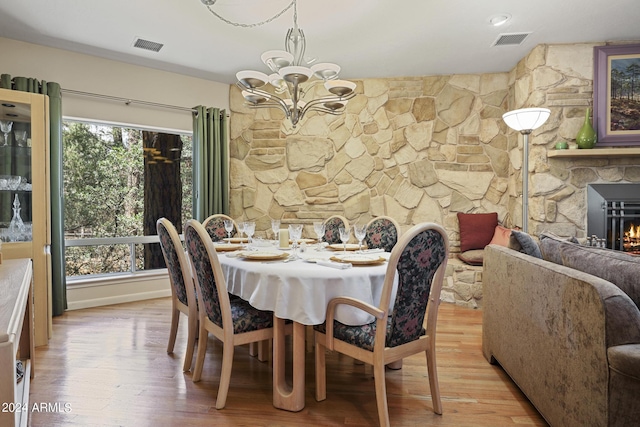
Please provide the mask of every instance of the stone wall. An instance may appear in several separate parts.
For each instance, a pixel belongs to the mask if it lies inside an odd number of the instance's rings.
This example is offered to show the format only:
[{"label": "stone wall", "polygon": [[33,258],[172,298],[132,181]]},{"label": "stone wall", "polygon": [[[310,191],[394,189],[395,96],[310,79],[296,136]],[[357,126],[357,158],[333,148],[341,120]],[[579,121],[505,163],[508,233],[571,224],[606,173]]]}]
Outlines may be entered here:
[{"label": "stone wall", "polygon": [[[345,215],[351,223],[367,221],[374,216],[387,215],[394,217],[405,230],[417,223],[429,221],[441,224],[448,230],[452,254],[459,251],[457,212],[498,212],[500,222],[507,226],[521,226],[522,136],[508,129],[501,119],[503,112],[518,108],[540,106],[552,109],[549,121],[530,136],[529,174],[529,232],[536,235],[545,229],[561,235],[585,236],[586,223],[586,184],[593,182],[640,182],[640,159],[548,159],[546,153],[560,140],[573,142],[584,119],[585,109],[592,104],[593,44],[574,45],[539,45],[509,73],[356,80],[358,96],[349,102],[346,114],[337,116],[310,114],[294,130],[281,112],[270,109],[250,109],[245,106],[239,90],[233,86],[230,95],[230,191],[232,216],[256,221],[257,235],[265,235],[270,228],[270,218],[280,218],[284,223],[304,223],[306,236],[315,237],[311,224],[335,214]],[[443,294],[443,299],[472,307],[480,306],[482,297],[479,271],[453,266]]]},{"label": "stone wall", "polygon": [[[528,107],[545,107],[551,109],[551,115],[547,123],[533,133],[530,138],[529,175],[529,233],[537,235],[544,231],[550,231],[560,235],[586,237],[586,188],[589,183],[640,182],[640,157],[618,158],[547,158],[547,151],[553,150],[556,143],[563,140],[575,145],[575,137],[584,122],[586,109],[593,105],[593,49],[595,44],[573,45],[540,45],[524,58],[510,74],[509,109]],[[517,159],[521,159],[521,137],[516,132],[509,132],[511,164],[517,165]],[[510,180],[511,194],[515,194],[521,187],[520,167],[516,166]],[[521,218],[520,204],[510,203],[512,218]]]},{"label": "stone wall", "polygon": [[231,90],[231,140],[230,191],[232,216],[256,220],[258,230],[269,230],[270,218],[279,218],[284,222],[303,222],[310,237],[314,236],[309,224],[335,214],[345,215],[351,223],[367,221],[377,215],[393,216],[405,230],[417,223],[431,221],[444,225],[449,233],[453,250],[459,246],[456,213],[497,211],[503,220],[507,214],[506,206],[510,164],[505,128],[500,119],[505,110],[508,91],[508,73],[497,74],[377,79],[357,81],[358,96],[349,102],[346,114],[338,116],[311,114],[294,130],[276,109],[247,109],[237,88]]}]

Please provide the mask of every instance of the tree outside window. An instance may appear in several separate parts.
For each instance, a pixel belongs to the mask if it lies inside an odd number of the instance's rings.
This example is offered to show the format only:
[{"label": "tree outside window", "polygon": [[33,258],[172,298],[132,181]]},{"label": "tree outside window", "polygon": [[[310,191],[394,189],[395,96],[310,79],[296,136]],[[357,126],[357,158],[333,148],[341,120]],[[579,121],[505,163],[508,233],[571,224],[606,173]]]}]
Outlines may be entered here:
[{"label": "tree outside window", "polygon": [[[70,121],[64,123],[63,132],[64,150],[63,154],[65,239],[98,238],[109,238],[156,235],[156,219],[166,216],[180,231],[184,222],[192,216],[192,151],[191,136],[105,125]],[[68,276],[124,272],[130,270],[129,246],[122,244],[72,247],[66,248],[66,270]],[[136,245],[135,256],[136,269],[152,269],[165,267],[159,243]]]}]

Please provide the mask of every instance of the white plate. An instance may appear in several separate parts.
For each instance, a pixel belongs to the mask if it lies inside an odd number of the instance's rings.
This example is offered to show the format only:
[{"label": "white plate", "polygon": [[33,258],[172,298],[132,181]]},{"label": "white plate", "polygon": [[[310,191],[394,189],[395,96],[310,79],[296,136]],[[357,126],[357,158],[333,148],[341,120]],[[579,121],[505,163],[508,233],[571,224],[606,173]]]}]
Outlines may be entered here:
[{"label": "white plate", "polygon": [[242,248],[241,244],[220,243],[214,243],[215,250],[219,252],[234,251]]},{"label": "white plate", "polygon": [[[343,251],[345,248],[344,244],[332,244],[327,246],[327,248],[328,248],[335,251]],[[359,249],[360,248],[358,244],[348,244],[350,243],[346,244],[346,250],[349,251],[354,251]]]},{"label": "white plate", "polygon": [[288,257],[288,254],[286,253],[271,251],[245,251],[240,254],[240,256],[246,259],[257,260],[270,260],[286,258]]},{"label": "white plate", "polygon": [[246,243],[248,242],[248,238],[244,237],[240,238],[241,237],[234,237],[230,238],[225,238],[222,240],[232,243]]},{"label": "white plate", "polygon": [[387,260],[382,257],[373,255],[357,254],[339,254],[331,257],[332,260],[345,263],[350,263],[354,265],[370,265],[383,263]]}]

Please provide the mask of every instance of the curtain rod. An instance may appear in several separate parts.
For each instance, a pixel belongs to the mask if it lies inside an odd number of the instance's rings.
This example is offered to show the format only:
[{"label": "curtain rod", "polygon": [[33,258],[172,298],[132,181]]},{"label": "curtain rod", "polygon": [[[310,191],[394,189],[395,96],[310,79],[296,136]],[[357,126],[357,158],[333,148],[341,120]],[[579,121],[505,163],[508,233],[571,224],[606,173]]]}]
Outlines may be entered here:
[{"label": "curtain rod", "polygon": [[[193,108],[183,107],[165,104],[157,103],[152,102],[119,97],[74,90],[61,88],[62,94],[67,93],[73,95],[83,96],[109,100],[113,101],[122,102],[127,105],[136,104],[160,108],[172,109],[192,113],[197,112],[197,110]],[[226,117],[229,117],[228,113]]]}]

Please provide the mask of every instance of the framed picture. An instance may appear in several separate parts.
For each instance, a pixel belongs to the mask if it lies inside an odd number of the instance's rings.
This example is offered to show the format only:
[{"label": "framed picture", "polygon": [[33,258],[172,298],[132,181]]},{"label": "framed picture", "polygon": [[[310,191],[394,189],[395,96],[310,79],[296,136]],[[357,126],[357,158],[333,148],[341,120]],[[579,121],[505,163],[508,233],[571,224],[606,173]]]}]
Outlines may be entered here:
[{"label": "framed picture", "polygon": [[627,45],[599,46],[594,48],[594,123],[598,136],[597,146],[640,146],[640,44],[631,44]]}]

